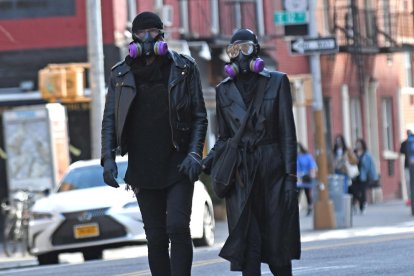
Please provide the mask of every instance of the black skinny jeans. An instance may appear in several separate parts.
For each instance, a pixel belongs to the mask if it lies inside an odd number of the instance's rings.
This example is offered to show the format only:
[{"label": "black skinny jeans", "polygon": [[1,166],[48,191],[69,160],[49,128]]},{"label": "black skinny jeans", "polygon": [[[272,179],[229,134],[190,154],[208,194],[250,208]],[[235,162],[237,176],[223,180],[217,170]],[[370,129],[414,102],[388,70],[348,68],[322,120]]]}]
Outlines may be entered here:
[{"label": "black skinny jeans", "polygon": [[[187,178],[183,179],[167,188],[156,190],[146,189],[142,189],[138,192],[137,197],[143,220],[145,232],[148,242],[148,257],[150,269],[153,276],[186,276],[191,275],[191,270],[193,255],[193,248],[189,226],[191,213],[192,201],[194,186]],[[169,242],[171,242],[171,258],[169,255]]]},{"label": "black skinny jeans", "polygon": [[357,202],[358,200],[360,212],[361,211],[363,211],[365,207],[366,201],[366,196],[367,182],[365,181],[359,181],[359,179],[356,183],[355,187],[352,187],[353,191],[353,195],[354,197],[353,199],[354,203],[353,201],[354,205],[356,200]]}]

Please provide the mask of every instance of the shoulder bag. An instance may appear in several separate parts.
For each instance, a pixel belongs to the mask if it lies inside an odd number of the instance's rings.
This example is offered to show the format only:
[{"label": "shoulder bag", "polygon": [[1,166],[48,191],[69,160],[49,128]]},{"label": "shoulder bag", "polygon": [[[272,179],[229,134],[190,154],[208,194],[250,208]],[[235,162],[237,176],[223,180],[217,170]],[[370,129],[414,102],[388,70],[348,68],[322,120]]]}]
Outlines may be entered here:
[{"label": "shoulder bag", "polygon": [[213,189],[216,194],[219,198],[223,198],[227,196],[229,192],[235,184],[235,174],[238,156],[238,146],[250,115],[253,104],[257,113],[258,112],[264,96],[264,92],[266,83],[266,79],[263,77],[259,79],[258,86],[258,92],[255,98],[251,102],[247,111],[239,128],[233,137],[228,139],[217,147],[215,150],[215,154],[212,165],[211,174]]}]

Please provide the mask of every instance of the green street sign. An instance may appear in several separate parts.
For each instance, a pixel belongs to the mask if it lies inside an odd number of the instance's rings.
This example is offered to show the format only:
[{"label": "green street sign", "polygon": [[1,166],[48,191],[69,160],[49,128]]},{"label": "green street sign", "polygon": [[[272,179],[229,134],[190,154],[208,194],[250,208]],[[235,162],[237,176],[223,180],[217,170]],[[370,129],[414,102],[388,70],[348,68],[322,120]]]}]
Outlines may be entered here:
[{"label": "green street sign", "polygon": [[299,12],[277,11],[274,14],[274,23],[277,25],[291,25],[306,24],[308,21],[308,13],[307,11]]}]

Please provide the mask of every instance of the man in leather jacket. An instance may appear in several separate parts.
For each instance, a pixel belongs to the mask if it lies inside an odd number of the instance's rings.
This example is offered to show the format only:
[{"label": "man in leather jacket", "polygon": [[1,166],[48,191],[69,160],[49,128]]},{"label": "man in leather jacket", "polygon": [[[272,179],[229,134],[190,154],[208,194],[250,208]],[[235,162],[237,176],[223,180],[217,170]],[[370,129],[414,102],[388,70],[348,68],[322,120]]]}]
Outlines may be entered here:
[{"label": "man in leather jacket", "polygon": [[[156,14],[149,12],[142,12],[134,20],[132,26],[133,40],[129,46],[129,54],[124,60],[112,67],[102,124],[102,141],[101,164],[104,168],[103,176],[106,183],[111,186],[117,188],[117,167],[114,159],[117,153],[124,155],[128,152],[128,168],[124,180],[136,195],[143,219],[148,245],[148,258],[152,275],[190,275],[193,252],[189,226],[194,185],[201,170],[201,157],[207,126],[206,112],[197,65],[191,57],[185,56],[170,50],[163,38],[163,23]],[[169,242],[171,242],[171,258],[169,254]]]},{"label": "man in leather jacket", "polygon": [[[243,276],[261,275],[261,263],[267,263],[274,275],[283,276],[292,275],[291,259],[300,259],[300,240],[296,167],[297,152],[295,126],[292,109],[292,100],[288,76],[281,72],[267,70],[259,56],[260,46],[254,33],[247,29],[240,29],[233,36],[226,50],[231,62],[224,67],[229,76],[216,87],[216,108],[218,132],[218,139],[215,145],[203,162],[203,170],[208,174],[214,164],[215,152],[224,148],[223,143],[234,137],[243,121],[245,116],[249,117],[238,147],[238,157],[233,178],[234,184],[225,196],[229,235],[219,255],[230,262],[232,271],[242,271]],[[263,100],[259,98],[257,107],[255,99],[259,95],[264,95]]]}]

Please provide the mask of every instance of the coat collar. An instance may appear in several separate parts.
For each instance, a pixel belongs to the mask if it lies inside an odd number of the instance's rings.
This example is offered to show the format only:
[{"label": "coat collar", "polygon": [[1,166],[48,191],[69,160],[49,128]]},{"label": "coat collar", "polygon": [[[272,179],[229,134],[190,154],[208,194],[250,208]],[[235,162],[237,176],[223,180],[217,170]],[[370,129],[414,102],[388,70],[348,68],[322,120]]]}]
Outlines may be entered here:
[{"label": "coat collar", "polygon": [[[225,94],[227,98],[234,102],[245,110],[247,110],[247,107],[235,83],[232,78],[228,77],[222,81],[222,83],[226,83],[229,87],[230,88],[226,89]],[[263,71],[258,74],[262,76],[269,78],[271,77],[270,72],[266,69],[263,70]]]},{"label": "coat collar", "polygon": [[[119,77],[123,77],[123,84],[124,86],[128,86],[135,87],[135,81],[133,75],[134,74],[126,74],[130,72],[130,66],[123,60],[114,65],[111,69],[114,76]],[[182,69],[186,68],[187,65],[185,59],[181,55],[174,51],[170,50],[168,51],[168,55],[172,60],[174,65],[179,68]],[[191,60],[191,57],[187,57],[190,58]]]},{"label": "coat collar", "polygon": [[[270,71],[265,68],[264,67],[264,71],[263,69],[259,74],[259,75],[269,78],[271,77]],[[233,79],[229,77],[225,78],[222,82],[223,83],[230,82],[228,81],[233,81]]]}]

